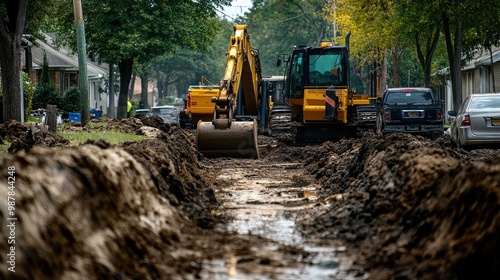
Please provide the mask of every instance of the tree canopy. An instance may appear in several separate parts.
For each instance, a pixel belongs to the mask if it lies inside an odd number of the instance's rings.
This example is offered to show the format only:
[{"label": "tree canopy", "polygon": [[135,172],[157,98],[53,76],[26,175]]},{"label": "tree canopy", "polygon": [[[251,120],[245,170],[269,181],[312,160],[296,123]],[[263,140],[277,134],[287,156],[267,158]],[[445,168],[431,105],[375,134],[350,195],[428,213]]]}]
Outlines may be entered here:
[{"label": "tree canopy", "polygon": [[[174,52],[180,49],[190,49],[203,50],[212,42],[217,30],[217,25],[215,9],[231,2],[226,0],[177,1],[173,0],[163,1],[157,0],[153,1],[117,0],[106,1],[88,0],[82,3],[84,16],[87,47],[90,57],[100,62],[117,64],[120,72],[120,91],[118,103],[118,119],[126,116],[127,91],[134,62],[146,63],[159,56]],[[64,6],[65,0],[54,0],[61,2],[60,8],[57,12],[59,20],[58,30],[60,35],[59,40],[70,46],[75,47],[75,34],[70,27],[71,12]]]}]

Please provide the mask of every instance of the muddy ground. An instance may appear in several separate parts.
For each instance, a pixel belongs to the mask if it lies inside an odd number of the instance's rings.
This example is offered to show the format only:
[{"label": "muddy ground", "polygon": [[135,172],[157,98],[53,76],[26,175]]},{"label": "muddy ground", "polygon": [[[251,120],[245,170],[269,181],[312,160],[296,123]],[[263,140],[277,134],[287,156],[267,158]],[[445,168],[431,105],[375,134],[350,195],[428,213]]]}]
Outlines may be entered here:
[{"label": "muddy ground", "polygon": [[[12,143],[8,154],[1,155],[0,204],[1,221],[15,223],[14,233],[5,225],[0,232],[0,252],[15,252],[15,273],[11,272],[8,253],[2,253],[0,268],[1,279],[314,279],[316,275],[304,267],[317,265],[315,257],[318,253],[299,245],[303,242],[333,243],[329,248],[348,262],[340,261],[340,271],[331,272],[326,279],[500,279],[500,157],[497,149],[457,150],[446,135],[434,141],[418,136],[396,134],[379,138],[369,132],[359,139],[346,139],[314,146],[296,147],[281,139],[259,136],[262,160],[205,159],[195,149],[193,132],[169,126],[154,118],[112,120],[101,129],[116,129],[157,136],[153,139],[114,146],[102,141],[89,142],[78,147],[70,147],[68,142],[36,125],[24,126],[13,121],[0,126],[0,136]],[[244,233],[234,228],[237,213],[244,208],[243,214],[268,212],[271,206],[277,206],[290,222],[292,216],[296,242],[284,242],[268,234]],[[209,268],[220,265],[219,259],[223,264],[223,273],[212,273]],[[15,198],[15,207],[8,211],[8,197]],[[8,174],[9,167],[15,167],[15,173]],[[15,177],[15,184],[9,184],[9,177]],[[241,201],[250,192],[252,199]],[[89,129],[75,125],[72,129]],[[278,177],[288,183],[277,183]]]}]

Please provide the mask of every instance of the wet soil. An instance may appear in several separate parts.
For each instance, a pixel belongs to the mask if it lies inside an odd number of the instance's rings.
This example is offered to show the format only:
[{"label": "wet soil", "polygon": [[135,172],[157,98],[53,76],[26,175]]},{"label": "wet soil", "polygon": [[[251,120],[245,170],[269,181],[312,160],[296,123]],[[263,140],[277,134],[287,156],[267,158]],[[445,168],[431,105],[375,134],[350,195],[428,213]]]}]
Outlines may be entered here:
[{"label": "wet soil", "polygon": [[[454,148],[447,135],[432,141],[423,137],[400,134],[377,137],[369,132],[359,139],[349,139],[302,147],[291,146],[285,137],[259,137],[262,158],[258,160],[228,159],[207,159],[196,152],[193,131],[167,126],[161,120],[143,117],[109,121],[98,129],[117,129],[153,136],[148,140],[113,146],[103,141],[91,141],[77,147],[70,147],[66,141],[35,125],[27,126],[12,122],[0,125],[0,136],[12,143],[9,153],[0,155],[0,165],[3,171],[15,166],[15,174],[0,173],[0,217],[4,222],[15,216],[15,273],[10,272],[7,253],[1,255],[0,278],[5,279],[482,279],[500,279],[500,154],[496,147],[468,151]],[[11,252],[7,239],[12,235],[7,226],[0,229],[0,252]],[[7,196],[15,197],[15,212],[8,212]],[[14,194],[9,192],[8,176],[15,177]],[[76,124],[71,129],[90,129]]]}]

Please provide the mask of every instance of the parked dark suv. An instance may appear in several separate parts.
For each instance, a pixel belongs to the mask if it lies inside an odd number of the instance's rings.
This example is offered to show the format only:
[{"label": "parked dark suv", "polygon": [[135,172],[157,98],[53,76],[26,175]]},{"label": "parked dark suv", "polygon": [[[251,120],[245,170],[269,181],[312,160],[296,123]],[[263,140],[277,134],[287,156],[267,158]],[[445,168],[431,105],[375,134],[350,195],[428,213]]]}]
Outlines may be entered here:
[{"label": "parked dark suv", "polygon": [[397,132],[428,135],[434,137],[444,134],[443,112],[442,104],[435,99],[432,90],[428,88],[392,88],[386,90],[381,100],[377,101],[377,132],[381,134]]}]

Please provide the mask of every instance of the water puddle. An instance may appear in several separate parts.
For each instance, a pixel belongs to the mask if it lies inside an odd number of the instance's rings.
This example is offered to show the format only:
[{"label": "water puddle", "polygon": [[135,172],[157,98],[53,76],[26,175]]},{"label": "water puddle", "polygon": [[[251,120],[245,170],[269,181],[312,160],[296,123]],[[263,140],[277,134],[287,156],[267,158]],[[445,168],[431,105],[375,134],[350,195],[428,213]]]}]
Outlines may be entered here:
[{"label": "water puddle", "polygon": [[363,279],[351,276],[346,272],[352,264],[351,260],[344,255],[346,247],[320,244],[301,235],[296,228],[296,222],[297,212],[308,207],[315,207],[314,202],[317,198],[317,190],[319,186],[314,184],[311,179],[298,167],[296,163],[260,166],[253,164],[249,167],[223,168],[218,175],[219,179],[232,182],[231,184],[218,191],[218,197],[223,203],[223,210],[234,219],[227,225],[227,229],[243,235],[255,235],[277,242],[266,244],[266,251],[261,254],[275,254],[279,244],[301,248],[309,253],[309,257],[298,265],[287,265],[285,261],[280,265],[272,266],[272,271],[257,269],[253,272],[240,268],[245,261],[230,253],[222,260],[211,260],[204,263],[204,269],[201,275],[203,279],[336,279]]}]

